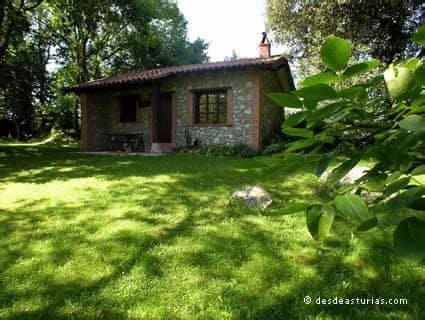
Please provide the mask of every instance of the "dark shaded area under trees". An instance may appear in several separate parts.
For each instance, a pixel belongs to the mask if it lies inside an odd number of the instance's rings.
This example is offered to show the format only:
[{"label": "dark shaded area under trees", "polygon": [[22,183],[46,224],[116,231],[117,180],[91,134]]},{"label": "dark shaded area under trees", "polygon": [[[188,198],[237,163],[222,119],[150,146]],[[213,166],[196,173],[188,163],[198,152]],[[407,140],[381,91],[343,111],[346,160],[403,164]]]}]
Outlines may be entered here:
[{"label": "dark shaded area under trees", "polygon": [[0,137],[11,137],[20,140],[27,140],[33,137],[47,135],[54,128],[78,134],[78,105],[74,96],[63,94],[61,90],[65,86],[79,83],[96,78],[137,69],[203,62],[209,59],[206,53],[207,45],[201,38],[191,42],[187,40],[187,22],[175,3],[167,1],[141,0],[6,0],[0,2]]}]

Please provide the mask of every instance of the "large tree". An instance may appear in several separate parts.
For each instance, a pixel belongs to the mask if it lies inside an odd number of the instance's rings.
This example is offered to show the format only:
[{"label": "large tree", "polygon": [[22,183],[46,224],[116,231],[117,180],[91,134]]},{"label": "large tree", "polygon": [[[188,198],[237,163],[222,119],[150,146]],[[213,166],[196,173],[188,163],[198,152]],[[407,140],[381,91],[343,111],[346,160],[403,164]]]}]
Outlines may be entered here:
[{"label": "large tree", "polygon": [[368,55],[387,63],[399,56],[405,55],[407,51],[411,51],[417,49],[407,41],[424,21],[424,14],[425,4],[420,0],[346,0],[342,1],[316,0],[267,0],[267,25],[273,32],[277,41],[289,46],[298,62],[300,74],[310,73],[319,67],[318,48],[327,36],[334,35],[349,39],[356,46],[356,56]]},{"label": "large tree", "polygon": [[1,0],[0,3],[0,71],[5,73],[4,65],[8,49],[14,42],[19,40],[25,33],[29,31],[30,24],[29,17],[34,10],[41,4],[43,0]]},{"label": "large tree", "polygon": [[[208,60],[206,53],[207,45],[201,38],[191,43],[187,38],[187,23],[174,1],[140,0],[4,0],[0,2],[0,64],[2,84],[0,88],[0,117],[14,123],[19,137],[31,136],[34,116],[43,119],[36,119],[36,123],[46,130],[54,123],[61,120],[64,114],[69,115],[69,110],[74,110],[75,129],[77,127],[77,104],[69,96],[65,98],[60,90],[63,86],[87,81],[91,79],[134,69],[202,62]],[[48,72],[48,66],[56,66],[54,73]]]},{"label": "large tree", "polygon": [[[39,41],[32,37],[32,27],[33,17],[42,3],[42,0],[4,0],[0,2],[0,118],[5,119],[9,122],[9,125],[3,134],[13,133],[20,139],[31,136],[33,130],[34,110],[34,91],[44,92],[46,91],[34,83],[42,79],[45,74],[41,69],[39,56],[37,52]],[[37,100],[42,96],[36,95]],[[43,82],[47,82],[46,77]]]},{"label": "large tree", "polygon": [[80,83],[96,77],[131,69],[144,68],[160,65],[168,65],[195,62],[202,62],[208,58],[205,53],[207,45],[200,39],[192,43],[187,40],[186,21],[174,1],[137,0],[55,0],[50,3],[52,11],[51,19],[57,42],[57,60],[63,65],[72,68],[75,73],[75,82]]}]

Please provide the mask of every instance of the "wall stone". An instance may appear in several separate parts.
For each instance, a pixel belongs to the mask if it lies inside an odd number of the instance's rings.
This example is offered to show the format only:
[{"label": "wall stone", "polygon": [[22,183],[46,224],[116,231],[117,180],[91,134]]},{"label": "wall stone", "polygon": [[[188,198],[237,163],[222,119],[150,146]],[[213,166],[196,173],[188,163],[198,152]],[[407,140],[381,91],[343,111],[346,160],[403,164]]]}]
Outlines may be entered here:
[{"label": "wall stone", "polygon": [[144,138],[144,145],[150,145],[151,141],[151,121],[152,113],[150,103],[147,103],[147,105],[142,105],[137,108],[137,116],[135,122],[126,122],[124,123],[120,122],[120,100],[119,96],[126,94],[135,94],[139,95],[142,101],[150,102],[150,90],[146,88],[143,88],[138,90],[129,92],[113,92],[111,97],[109,98],[111,102],[110,107],[108,114],[108,133],[127,133],[138,134],[142,133]]},{"label": "wall stone", "polygon": [[[201,74],[183,76],[179,76],[161,86],[161,90],[168,90],[175,91],[176,97],[176,137],[175,146],[181,146],[185,145],[185,134],[188,130],[193,140],[198,139],[201,144],[221,144],[234,145],[240,143],[244,143],[256,148],[259,147],[258,138],[259,124],[255,122],[255,117],[258,117],[259,102],[258,97],[259,78],[257,72],[249,71],[234,71],[232,72],[213,72]],[[230,87],[227,94],[228,104],[227,123],[222,125],[205,125],[193,123],[193,96],[190,90],[197,89],[217,88],[218,87]]]},{"label": "wall stone", "polygon": [[[223,144],[232,145],[243,143],[255,148],[260,148],[262,143],[279,133],[283,115],[282,110],[264,97],[266,93],[280,90],[278,77],[285,91],[289,91],[289,82],[286,70],[281,69],[277,74],[271,71],[245,70],[241,71],[213,72],[198,74],[180,75],[164,81],[161,85],[161,91],[173,91],[173,99],[172,112],[174,124],[172,129],[173,147],[180,147],[186,144],[186,132],[190,133],[192,140],[198,139],[201,144]],[[150,104],[151,89],[146,86],[139,89],[85,94],[81,94],[82,114],[82,137],[83,145],[86,150],[100,150],[104,148],[105,142],[103,133],[143,133],[145,146],[148,151],[152,140],[152,108]],[[209,125],[193,124],[193,89],[219,88],[224,87],[230,88],[227,93],[228,105],[226,124]],[[142,101],[147,101],[147,106],[141,106],[137,111],[137,121],[130,123],[120,123],[119,96],[126,94],[138,94]]]},{"label": "wall stone", "polygon": [[80,98],[82,109],[82,143],[85,150],[90,151],[94,151],[101,150],[104,144],[104,138],[103,133],[107,130],[108,124],[108,113],[104,110],[110,110],[110,102],[105,95],[98,94],[85,94]]},{"label": "wall stone", "polygon": [[271,99],[267,98],[266,94],[272,92],[279,92],[283,90],[288,91],[283,82],[279,83],[280,79],[278,74],[274,71],[264,71],[261,75],[261,140],[263,145],[269,144],[273,138],[275,138],[281,134],[281,125],[284,119],[284,110],[280,107],[275,104]]}]

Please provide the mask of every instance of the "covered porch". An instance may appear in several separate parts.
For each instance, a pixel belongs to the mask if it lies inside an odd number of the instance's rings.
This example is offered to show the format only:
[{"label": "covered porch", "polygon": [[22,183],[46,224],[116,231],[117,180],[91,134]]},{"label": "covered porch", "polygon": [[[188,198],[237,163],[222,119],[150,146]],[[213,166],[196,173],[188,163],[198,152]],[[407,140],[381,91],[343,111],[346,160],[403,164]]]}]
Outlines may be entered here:
[{"label": "covered porch", "polygon": [[83,149],[90,152],[127,153],[154,153],[171,152],[175,144],[175,103],[175,93],[170,91],[161,91],[161,83],[154,83],[137,88],[127,88],[123,90],[106,90],[88,91],[80,94],[81,114],[81,130]]}]

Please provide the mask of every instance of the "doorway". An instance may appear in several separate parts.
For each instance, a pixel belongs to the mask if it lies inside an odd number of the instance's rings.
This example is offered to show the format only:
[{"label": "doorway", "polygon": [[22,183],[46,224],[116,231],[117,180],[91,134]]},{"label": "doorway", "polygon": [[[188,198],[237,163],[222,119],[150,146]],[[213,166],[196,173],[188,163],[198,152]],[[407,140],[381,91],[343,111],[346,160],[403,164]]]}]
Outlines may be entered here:
[{"label": "doorway", "polygon": [[172,93],[165,92],[161,92],[159,100],[158,124],[159,126],[159,143],[171,143],[172,141]]}]

